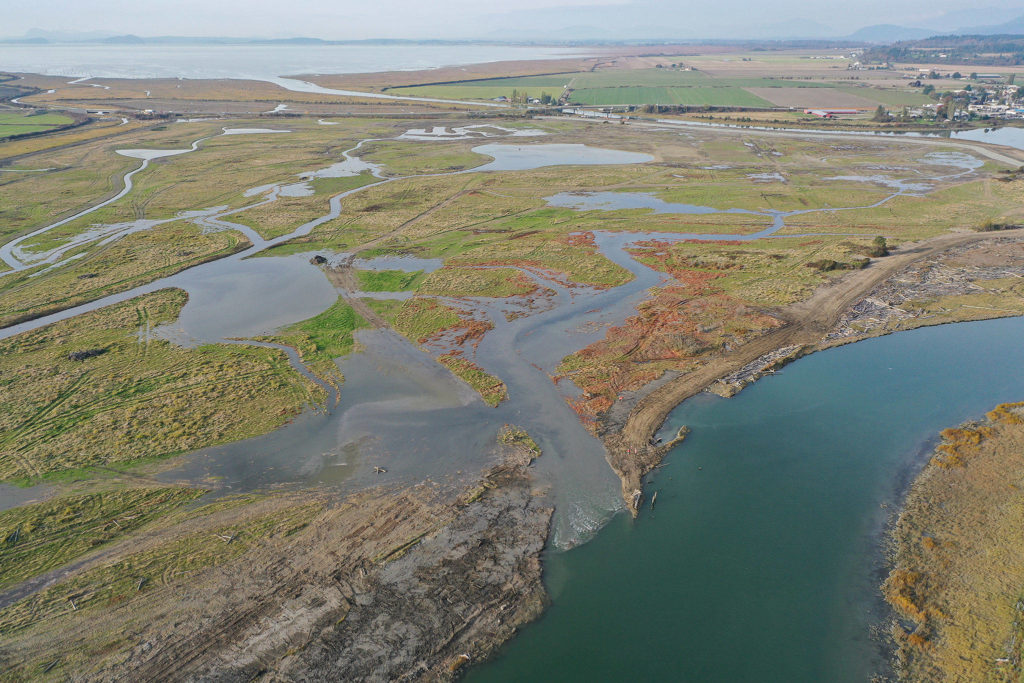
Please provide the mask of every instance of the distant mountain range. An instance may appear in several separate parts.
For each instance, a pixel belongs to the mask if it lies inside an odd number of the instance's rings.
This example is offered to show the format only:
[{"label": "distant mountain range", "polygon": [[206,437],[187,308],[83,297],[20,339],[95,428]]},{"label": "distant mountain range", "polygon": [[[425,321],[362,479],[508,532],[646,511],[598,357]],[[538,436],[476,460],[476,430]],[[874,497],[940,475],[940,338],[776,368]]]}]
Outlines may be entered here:
[{"label": "distant mountain range", "polygon": [[953,11],[921,22],[918,26],[883,24],[867,26],[850,33],[809,20],[748,21],[745,25],[731,21],[717,25],[695,22],[683,7],[655,12],[637,11],[647,5],[654,9],[656,0],[637,0],[625,5],[601,5],[515,10],[490,15],[477,26],[478,38],[461,40],[374,39],[362,40],[334,40],[304,37],[284,38],[253,38],[120,35],[109,32],[93,31],[81,33],[32,29],[22,37],[0,38],[0,42],[33,45],[57,43],[81,43],[119,45],[281,45],[424,44],[447,45],[474,43],[514,44],[633,44],[774,41],[820,41],[886,44],[898,41],[917,40],[939,35],[1001,35],[1024,34],[1024,15],[1020,9],[980,8]]},{"label": "distant mountain range", "polygon": [[918,40],[942,34],[947,35],[1011,35],[1024,34],[1024,14],[999,24],[952,27],[947,29],[931,28],[919,28],[885,24],[865,27],[848,36],[851,40],[873,43],[888,43],[906,40]]}]

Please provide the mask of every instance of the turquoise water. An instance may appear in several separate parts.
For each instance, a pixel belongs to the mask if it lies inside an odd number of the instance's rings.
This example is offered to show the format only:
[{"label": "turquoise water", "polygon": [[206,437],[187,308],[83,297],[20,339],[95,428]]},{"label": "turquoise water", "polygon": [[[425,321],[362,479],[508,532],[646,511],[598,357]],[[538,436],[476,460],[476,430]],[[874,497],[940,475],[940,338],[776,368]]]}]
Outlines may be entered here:
[{"label": "turquoise water", "polygon": [[863,682],[885,666],[880,639],[872,635],[872,626],[886,615],[877,590],[882,570],[880,535],[908,480],[918,471],[939,430],[980,415],[1000,402],[1024,399],[1024,320],[1018,318],[928,328],[871,340],[809,356],[756,383],[731,400],[703,394],[678,407],[666,423],[665,432],[687,423],[694,432],[653,477],[646,491],[659,493],[654,511],[646,503],[638,521],[619,515],[592,542],[568,552],[548,554],[545,567],[553,604],[541,620],[523,629],[496,661],[470,672],[467,681],[588,681],[630,677],[677,681]]}]

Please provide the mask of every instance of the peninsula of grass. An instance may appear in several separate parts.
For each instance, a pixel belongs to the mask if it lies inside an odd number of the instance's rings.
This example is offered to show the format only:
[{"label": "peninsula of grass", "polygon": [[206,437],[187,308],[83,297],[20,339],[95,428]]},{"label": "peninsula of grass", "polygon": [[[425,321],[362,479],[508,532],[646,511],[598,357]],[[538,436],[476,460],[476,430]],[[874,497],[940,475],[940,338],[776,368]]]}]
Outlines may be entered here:
[{"label": "peninsula of grass", "polygon": [[74,118],[63,114],[55,113],[27,114],[17,110],[8,112],[0,112],[0,139],[11,136],[45,131],[68,125],[74,122]]},{"label": "peninsula of grass", "polygon": [[489,374],[477,365],[463,356],[458,352],[451,352],[438,357],[438,361],[477,392],[488,406],[495,407],[508,398],[507,388],[503,381]]},{"label": "peninsula of grass", "polygon": [[280,350],[234,345],[208,345],[189,350],[153,336],[154,327],[175,321],[188,296],[182,290],[162,290],[0,341],[0,452],[0,480],[35,480],[98,465],[123,465],[262,434],[281,425],[308,404],[324,400],[323,390],[294,371]]},{"label": "peninsula of grass", "polygon": [[414,342],[423,343],[441,332],[458,326],[461,322],[459,312],[453,308],[430,298],[414,298],[395,306],[395,302],[388,302],[390,311],[385,317],[395,330]]},{"label": "peninsula of grass", "polygon": [[353,334],[356,329],[367,327],[368,323],[341,297],[327,310],[312,318],[289,326],[274,336],[273,340],[295,347],[303,361],[317,375],[329,381],[340,381],[341,377],[333,359],[347,355],[352,352],[355,343]]},{"label": "peninsula of grass", "polygon": [[539,457],[542,453],[541,449],[535,441],[524,428],[516,425],[507,424],[499,431],[498,438],[498,442],[508,445],[517,446],[523,449],[533,458]]}]

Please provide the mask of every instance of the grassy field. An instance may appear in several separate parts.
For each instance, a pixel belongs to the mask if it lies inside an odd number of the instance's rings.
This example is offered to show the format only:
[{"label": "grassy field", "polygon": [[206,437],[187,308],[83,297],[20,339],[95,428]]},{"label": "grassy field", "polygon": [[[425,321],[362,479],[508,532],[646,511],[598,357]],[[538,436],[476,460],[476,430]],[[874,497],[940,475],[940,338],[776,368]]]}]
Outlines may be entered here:
[{"label": "grassy field", "polygon": [[918,91],[868,85],[851,85],[836,74],[811,78],[789,77],[785,67],[805,66],[807,60],[794,59],[772,61],[777,75],[766,76],[754,68],[744,77],[742,69],[715,74],[707,72],[668,68],[674,59],[687,64],[687,57],[661,59],[667,68],[621,68],[541,76],[460,81],[450,83],[393,88],[391,93],[465,100],[511,97],[514,93],[538,98],[545,93],[557,99],[568,87],[571,102],[595,106],[657,104],[668,105],[767,108],[780,106],[813,107],[829,106],[842,107],[858,106],[872,108],[880,103],[893,107],[922,104],[931,101]]},{"label": "grassy field", "polygon": [[464,142],[434,143],[423,144],[394,141],[374,142],[364,146],[361,158],[367,161],[383,165],[388,175],[401,176],[458,171],[474,168],[488,162],[490,157],[472,152],[470,148],[481,144],[478,139]]},{"label": "grassy field", "polygon": [[329,199],[337,194],[358,188],[378,180],[368,172],[359,175],[339,178],[317,178],[308,183],[314,194],[304,197],[282,197],[271,203],[252,208],[229,216],[226,220],[251,227],[266,239],[272,239],[289,233],[304,224],[328,213],[329,209]]},{"label": "grassy field", "polygon": [[484,269],[447,267],[435,271],[427,276],[419,289],[419,294],[451,297],[468,296],[497,297],[501,298],[529,294],[538,288],[530,279],[517,270],[506,268],[492,268]]},{"label": "grassy field", "polygon": [[361,270],[356,273],[362,292],[392,292],[409,291],[417,289],[424,280],[425,276],[423,271],[408,272],[396,270],[373,271]]},{"label": "grassy field", "polygon": [[30,138],[3,142],[0,146],[0,160],[33,155],[53,150],[58,151],[67,146],[120,137],[135,132],[142,132],[152,127],[152,123],[135,121],[122,125],[120,121],[106,119],[97,121],[66,131]]},{"label": "grassy field", "polygon": [[1021,202],[1024,198],[1024,181],[1014,181],[1005,183],[985,178],[939,189],[923,197],[907,196],[899,197],[875,209],[812,214],[792,217],[783,233],[801,233],[810,230],[919,238],[933,236],[955,228],[975,229],[987,220],[1010,222],[1019,221],[1024,215]]},{"label": "grassy field", "polygon": [[[310,402],[323,399],[322,391],[294,372],[281,352],[264,348],[210,345],[188,350],[151,336],[153,327],[174,321],[187,296],[179,290],[165,290],[0,341],[0,446],[8,456],[0,462],[0,480],[33,480],[101,465],[123,465],[259,434],[276,428]],[[95,354],[75,361],[69,354],[76,351]]]},{"label": "grassy field", "polygon": [[121,539],[156,519],[193,501],[206,492],[200,489],[178,488],[130,488],[56,497],[47,501],[0,512],[0,546],[3,550],[0,565],[0,589],[60,566],[99,547]]}]

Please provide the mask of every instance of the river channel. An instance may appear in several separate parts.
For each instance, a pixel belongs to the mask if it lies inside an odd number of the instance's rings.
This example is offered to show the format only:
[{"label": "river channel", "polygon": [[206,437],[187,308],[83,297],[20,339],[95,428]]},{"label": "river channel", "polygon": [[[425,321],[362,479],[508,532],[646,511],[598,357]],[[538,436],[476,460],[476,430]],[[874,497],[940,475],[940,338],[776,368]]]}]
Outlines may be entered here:
[{"label": "river channel", "polygon": [[885,669],[883,638],[872,632],[886,613],[877,590],[882,577],[881,535],[907,484],[923,464],[939,430],[982,415],[998,403],[1024,399],[1024,348],[1014,342],[1024,336],[1024,319],[1014,318],[920,329],[862,342],[811,355],[752,385],[730,400],[703,393],[678,406],[664,426],[665,434],[688,424],[692,435],[669,455],[646,489],[659,492],[654,510],[646,504],[638,521],[619,514],[588,544],[566,553],[549,552],[544,566],[553,604],[540,621],[525,628],[496,661],[470,673],[468,682],[541,680],[580,681],[627,679],[715,682],[864,682]]}]

